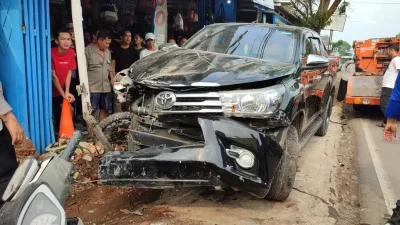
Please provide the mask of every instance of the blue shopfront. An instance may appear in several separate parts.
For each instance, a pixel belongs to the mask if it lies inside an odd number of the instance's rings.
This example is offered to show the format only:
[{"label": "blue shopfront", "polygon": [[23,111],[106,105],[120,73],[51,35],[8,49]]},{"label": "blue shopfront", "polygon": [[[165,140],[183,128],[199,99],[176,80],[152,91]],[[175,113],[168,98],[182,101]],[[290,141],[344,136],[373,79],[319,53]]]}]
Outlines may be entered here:
[{"label": "blue shopfront", "polygon": [[35,146],[39,150],[44,150],[47,145],[54,141],[51,114],[51,91],[50,58],[48,53],[50,50],[49,15],[49,0],[42,0],[38,1],[24,0],[20,1],[12,0],[0,0],[0,16],[1,20],[0,39],[0,80],[2,83],[5,97],[12,107],[13,111],[28,137],[32,140]]},{"label": "blue shopfront", "polygon": [[281,16],[279,14],[275,8],[273,0],[254,0],[254,6],[257,10],[258,12],[261,16],[261,18],[259,18],[259,22],[266,23],[281,25],[285,25],[289,24],[288,21]]},{"label": "blue shopfront", "polygon": [[236,13],[237,11],[236,17],[238,22],[252,22],[257,21],[260,23],[279,24],[277,25],[287,24],[291,24],[288,19],[288,12],[279,4],[279,6],[275,6],[275,0],[236,0]]}]

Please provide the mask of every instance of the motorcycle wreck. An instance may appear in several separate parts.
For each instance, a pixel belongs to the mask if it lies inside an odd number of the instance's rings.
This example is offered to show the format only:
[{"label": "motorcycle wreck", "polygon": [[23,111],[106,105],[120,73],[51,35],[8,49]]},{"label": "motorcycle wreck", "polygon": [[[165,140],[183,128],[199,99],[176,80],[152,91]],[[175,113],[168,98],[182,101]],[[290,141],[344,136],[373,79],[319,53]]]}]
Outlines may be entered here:
[{"label": "motorcycle wreck", "polygon": [[56,157],[49,157],[42,161],[39,161],[32,157],[26,158],[16,171],[9,183],[2,197],[4,204],[0,209],[0,225],[9,225],[13,224],[18,225],[83,225],[83,222],[78,218],[67,218],[64,209],[64,203],[68,195],[70,185],[73,180],[74,166],[70,161],[82,136],[80,132],[75,132],[62,154]]},{"label": "motorcycle wreck", "polygon": [[[121,114],[121,117],[129,118],[131,122],[127,135],[129,151],[109,152],[101,159],[99,174],[102,183],[106,185],[161,189],[165,188],[207,186],[219,189],[228,187],[249,193],[257,197],[280,201],[287,199],[292,189],[295,179],[299,151],[314,134],[324,136],[327,132],[332,106],[332,98],[334,78],[327,70],[320,70],[324,75],[317,80],[307,83],[307,95],[304,91],[304,84],[299,78],[302,70],[299,58],[301,48],[294,47],[302,41],[302,30],[292,28],[284,31],[268,25],[233,25],[222,27],[215,25],[206,27],[187,42],[183,48],[165,47],[147,59],[139,60],[128,69],[121,72],[116,76],[120,82],[115,81],[117,95],[130,104],[130,113]],[[271,32],[272,40],[286,49],[286,61],[282,58],[273,58],[266,60],[238,55],[210,51],[209,47],[215,39],[233,38],[232,32],[236,32],[241,29],[245,30],[237,39],[248,34],[250,39],[257,36],[251,32]],[[307,59],[308,68],[328,68],[329,60],[324,57],[310,54]],[[220,47],[230,49],[237,42],[233,40],[234,44]],[[254,41],[247,40],[249,50]],[[206,51],[201,48],[203,44],[208,46]],[[261,46],[252,46],[256,49]]]}]

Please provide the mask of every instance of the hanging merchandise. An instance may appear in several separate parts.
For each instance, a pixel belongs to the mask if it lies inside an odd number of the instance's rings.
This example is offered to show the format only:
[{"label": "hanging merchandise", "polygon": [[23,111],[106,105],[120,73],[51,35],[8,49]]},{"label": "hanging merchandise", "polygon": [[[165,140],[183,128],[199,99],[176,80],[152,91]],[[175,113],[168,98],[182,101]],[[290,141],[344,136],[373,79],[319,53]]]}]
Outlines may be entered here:
[{"label": "hanging merchandise", "polygon": [[92,0],[91,2],[92,16],[93,24],[97,24],[100,18],[100,13],[101,9],[100,5],[101,6],[99,1]]},{"label": "hanging merchandise", "polygon": [[117,8],[113,2],[111,1],[107,1],[103,6],[101,9],[100,16],[100,18],[106,20],[104,21],[114,23],[118,21],[118,12]]},{"label": "hanging merchandise", "polygon": [[215,23],[215,18],[213,13],[211,1],[209,0],[205,3],[207,3],[207,8],[205,23],[204,25],[207,25]]},{"label": "hanging merchandise", "polygon": [[143,12],[154,12],[157,6],[157,0],[139,0],[137,6],[137,10]]},{"label": "hanging merchandise", "polygon": [[132,13],[132,14],[136,12],[136,8],[138,3],[137,0],[124,0],[122,6],[123,4],[123,11],[126,13]]},{"label": "hanging merchandise", "polygon": [[187,14],[188,22],[198,22],[198,14],[196,12],[196,5],[194,1],[195,0],[191,0],[189,4],[188,11],[188,16]]},{"label": "hanging merchandise", "polygon": [[184,30],[184,25],[183,18],[180,12],[176,15],[175,20],[173,26],[174,29],[177,30]]},{"label": "hanging merchandise", "polygon": [[81,3],[82,7],[89,9],[91,8],[91,5],[90,0],[81,0]]},{"label": "hanging merchandise", "polygon": [[224,8],[224,5],[221,3],[216,17],[215,20],[216,23],[225,23],[226,21],[226,16]]}]

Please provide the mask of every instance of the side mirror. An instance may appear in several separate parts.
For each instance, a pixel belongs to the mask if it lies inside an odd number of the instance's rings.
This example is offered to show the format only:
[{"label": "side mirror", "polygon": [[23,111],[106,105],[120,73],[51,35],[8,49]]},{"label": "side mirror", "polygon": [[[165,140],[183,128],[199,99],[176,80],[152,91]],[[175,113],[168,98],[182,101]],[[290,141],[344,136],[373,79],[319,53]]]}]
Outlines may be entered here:
[{"label": "side mirror", "polygon": [[329,59],[323,56],[316,55],[312,54],[311,54],[307,56],[307,66],[314,66],[321,65],[329,63]]},{"label": "side mirror", "polygon": [[172,43],[167,43],[163,44],[158,47],[160,51],[161,50],[175,48],[176,48],[180,47],[176,44]]}]

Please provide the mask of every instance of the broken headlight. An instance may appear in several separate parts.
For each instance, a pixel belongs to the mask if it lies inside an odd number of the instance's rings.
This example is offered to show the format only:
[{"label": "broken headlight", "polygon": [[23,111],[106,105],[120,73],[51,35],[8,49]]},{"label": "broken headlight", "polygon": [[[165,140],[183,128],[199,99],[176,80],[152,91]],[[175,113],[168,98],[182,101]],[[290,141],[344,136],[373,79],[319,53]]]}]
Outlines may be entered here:
[{"label": "broken headlight", "polygon": [[225,116],[230,117],[232,116],[237,117],[242,117],[263,118],[267,117],[277,111],[281,102],[282,102],[285,91],[285,86],[280,84],[266,88],[258,89],[245,90],[225,91],[219,92],[224,114]]}]

